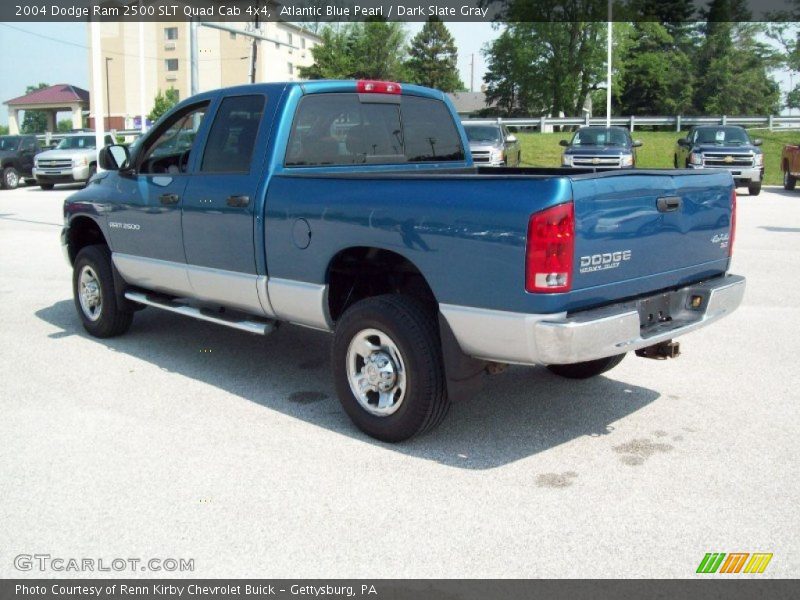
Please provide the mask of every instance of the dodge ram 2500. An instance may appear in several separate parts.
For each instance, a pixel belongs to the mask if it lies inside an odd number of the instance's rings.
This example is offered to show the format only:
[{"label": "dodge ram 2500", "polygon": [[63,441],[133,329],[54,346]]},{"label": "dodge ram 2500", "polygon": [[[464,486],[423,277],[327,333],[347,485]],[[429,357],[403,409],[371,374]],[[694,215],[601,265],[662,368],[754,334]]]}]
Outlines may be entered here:
[{"label": "dodge ram 2500", "polygon": [[545,365],[558,376],[589,378],[616,366],[628,352],[656,359],[678,354],[677,337],[724,317],[740,305],[745,279],[727,273],[734,241],[735,194],[731,174],[721,171],[474,168],[465,134],[451,103],[442,93],[421,87],[374,81],[316,81],[250,85],[203,93],[182,101],[132,148],[113,145],[100,151],[100,173],[65,202],[62,241],[73,270],[73,290],[78,317],[91,336],[108,337],[125,333],[138,309],[148,306],[263,335],[284,321],[333,333],[331,370],[342,407],[361,430],[381,440],[399,441],[436,426],[446,414],[450,401],[470,392],[486,371],[497,371],[502,364]]}]

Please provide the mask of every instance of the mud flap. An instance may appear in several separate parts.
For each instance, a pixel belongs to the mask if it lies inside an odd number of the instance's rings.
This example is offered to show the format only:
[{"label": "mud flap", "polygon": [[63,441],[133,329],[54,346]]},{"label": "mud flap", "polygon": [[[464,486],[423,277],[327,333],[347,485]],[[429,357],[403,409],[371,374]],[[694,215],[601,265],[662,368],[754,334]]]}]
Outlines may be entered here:
[{"label": "mud flap", "polygon": [[488,362],[473,358],[464,354],[446,319],[439,312],[438,316],[440,337],[442,346],[442,354],[444,363],[448,394],[451,401],[459,401],[473,396],[482,389]]}]

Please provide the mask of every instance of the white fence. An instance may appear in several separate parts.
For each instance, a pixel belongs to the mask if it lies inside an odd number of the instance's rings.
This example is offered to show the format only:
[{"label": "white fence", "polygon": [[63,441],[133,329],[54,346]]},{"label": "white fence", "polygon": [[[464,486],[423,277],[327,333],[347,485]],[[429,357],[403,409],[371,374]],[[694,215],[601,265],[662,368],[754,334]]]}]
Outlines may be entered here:
[{"label": "white fence", "polygon": [[[775,128],[800,128],[800,116],[665,116],[612,116],[611,125],[626,126],[633,132],[636,126],[673,126],[677,132],[686,127],[696,125],[738,125],[754,128],[767,128],[771,131]],[[534,128],[540,131],[548,131],[554,126],[569,126],[606,125],[606,117],[587,117],[543,117],[509,118],[463,119],[472,123],[492,123],[501,122],[509,126],[525,128]]]},{"label": "white fence", "polygon": [[[685,127],[696,125],[739,125],[752,128],[767,128],[771,131],[776,128],[800,128],[800,116],[711,116],[707,117],[685,116],[635,116],[611,117],[611,125],[626,126],[633,132],[636,126],[674,126],[676,132]],[[587,117],[543,117],[509,118],[464,119],[472,123],[495,123],[500,122],[511,127],[530,128],[546,132],[554,126],[567,126],[606,125],[606,117]],[[139,128],[129,130],[112,130],[107,132],[113,136],[122,136],[129,143],[141,135]],[[48,133],[36,135],[40,142],[48,146],[64,137],[65,133]]]}]

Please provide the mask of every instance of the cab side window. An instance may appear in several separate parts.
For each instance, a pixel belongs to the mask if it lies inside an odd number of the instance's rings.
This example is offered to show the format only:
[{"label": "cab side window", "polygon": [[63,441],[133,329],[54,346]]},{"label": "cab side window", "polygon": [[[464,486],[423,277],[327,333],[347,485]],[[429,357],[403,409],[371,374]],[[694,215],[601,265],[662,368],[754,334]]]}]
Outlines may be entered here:
[{"label": "cab side window", "polygon": [[266,98],[261,95],[227,97],[223,100],[213,122],[204,152],[200,172],[208,172],[246,173],[250,171],[252,156]]},{"label": "cab side window", "polygon": [[143,174],[158,174],[162,173],[177,174],[186,172],[194,142],[208,108],[208,102],[185,109],[177,113],[164,123],[151,142],[143,150],[143,154],[139,164],[139,172]]}]

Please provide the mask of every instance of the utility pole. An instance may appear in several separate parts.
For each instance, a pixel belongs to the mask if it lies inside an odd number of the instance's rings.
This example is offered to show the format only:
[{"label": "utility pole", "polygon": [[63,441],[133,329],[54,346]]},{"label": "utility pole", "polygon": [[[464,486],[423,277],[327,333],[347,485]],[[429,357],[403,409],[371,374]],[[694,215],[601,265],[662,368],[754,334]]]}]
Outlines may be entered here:
[{"label": "utility pole", "polygon": [[471,54],[470,71],[470,92],[474,92],[474,53]]},{"label": "utility pole", "polygon": [[[258,38],[254,37],[253,36],[251,44],[251,49],[250,80],[251,85],[256,82],[256,71],[258,48]],[[254,29],[256,33],[260,33],[259,13],[257,10],[254,20]]]},{"label": "utility pole", "polygon": [[612,66],[612,39],[613,35],[612,16],[612,0],[608,0],[608,21],[607,44],[607,86],[606,109],[606,126],[611,127],[611,100],[612,86],[611,82]]},{"label": "utility pole", "polygon": [[111,130],[110,92],[109,75],[109,62],[114,59],[111,57],[105,57],[105,64],[106,86],[106,100],[107,104],[106,108],[107,112],[107,129]]},{"label": "utility pole", "polygon": [[[145,71],[144,38],[144,22],[140,21],[138,25],[139,64],[139,86],[140,120],[140,130],[143,135],[147,129],[146,124],[145,83]],[[142,0],[139,0],[139,7],[141,11]]]},{"label": "utility pole", "polygon": [[198,24],[197,20],[193,18],[190,22],[190,56],[191,70],[190,87],[191,95],[197,94],[199,90],[199,77],[198,60],[199,56],[198,45]]},{"label": "utility pole", "polygon": [[91,107],[94,117],[94,123],[96,143],[96,147],[98,151],[104,146],[104,125],[102,116],[104,112],[103,104],[102,81],[101,52],[101,36],[100,23],[97,19],[90,22],[91,42],[91,68],[92,76]]}]

